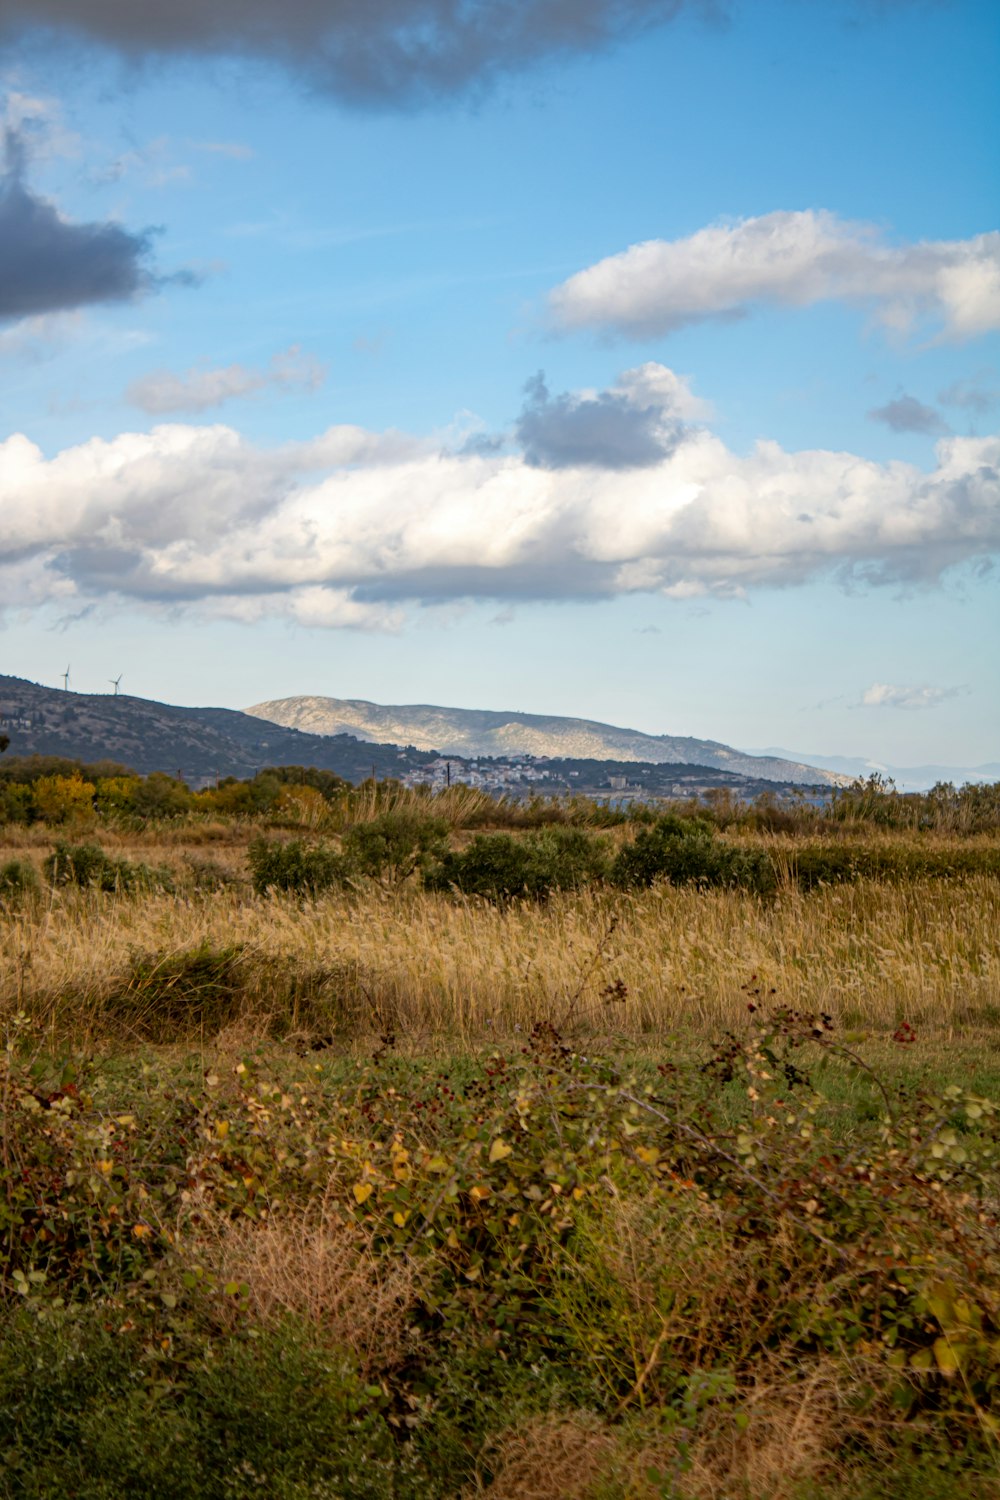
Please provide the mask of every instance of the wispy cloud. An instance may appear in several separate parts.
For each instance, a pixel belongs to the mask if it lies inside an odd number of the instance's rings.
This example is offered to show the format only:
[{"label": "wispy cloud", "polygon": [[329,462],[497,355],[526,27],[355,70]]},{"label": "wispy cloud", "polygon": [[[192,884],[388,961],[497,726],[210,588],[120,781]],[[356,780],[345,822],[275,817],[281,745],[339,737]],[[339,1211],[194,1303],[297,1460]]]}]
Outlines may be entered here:
[{"label": "wispy cloud", "polygon": [[931,241],[899,246],[889,245],[874,226],[842,220],[832,213],[810,210],[799,212],[781,211],[739,221],[712,225],[684,239],[645,241],[579,272],[550,292],[549,307],[552,323],[561,330],[592,328],[634,337],[663,334],[703,320],[740,318],[762,305],[803,307],[828,300],[870,306],[885,327],[902,333],[927,320],[950,339],[966,339],[1000,327],[1000,232],[991,232],[961,241]]},{"label": "wispy cloud", "polygon": [[255,156],[254,150],[246,144],[235,142],[196,141],[191,143],[196,150],[238,161],[249,161]]},{"label": "wispy cloud", "polygon": [[995,369],[988,368],[971,377],[955,381],[937,395],[942,404],[963,410],[974,416],[986,417],[1000,405],[1000,388],[995,383],[998,374]]},{"label": "wispy cloud", "polygon": [[182,375],[166,370],[154,371],[132,382],[125,394],[127,401],[151,415],[163,415],[179,412],[197,413],[216,408],[231,400],[255,395],[266,389],[318,389],[326,379],[326,367],[313,356],[294,345],[272,357],[265,368],[256,368],[236,363],[221,367],[194,367]]},{"label": "wispy cloud", "polygon": [[959,687],[937,687],[925,685],[896,686],[875,682],[863,693],[861,701],[862,706],[909,710],[921,710],[933,708],[945,701],[960,695],[964,690]]}]

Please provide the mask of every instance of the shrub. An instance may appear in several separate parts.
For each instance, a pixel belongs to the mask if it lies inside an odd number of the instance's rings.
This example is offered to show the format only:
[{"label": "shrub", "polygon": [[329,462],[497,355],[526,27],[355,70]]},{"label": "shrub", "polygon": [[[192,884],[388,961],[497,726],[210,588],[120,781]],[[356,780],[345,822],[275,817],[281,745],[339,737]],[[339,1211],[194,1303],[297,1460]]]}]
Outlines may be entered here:
[{"label": "shrub", "polygon": [[133,795],[133,809],[140,817],[161,819],[177,817],[189,811],[193,804],[192,794],[184,782],[163,773],[155,772],[138,782]]},{"label": "shrub", "polygon": [[403,810],[383,812],[372,820],[356,824],[344,838],[344,852],[359,873],[374,877],[383,877],[391,883],[401,882],[435,858],[440,859],[446,852],[448,825],[445,820]]},{"label": "shrub", "polygon": [[37,871],[29,861],[13,859],[0,866],[0,903],[16,904],[35,896],[40,892],[40,883]]},{"label": "shrub", "polygon": [[322,846],[309,846],[299,839],[284,843],[258,838],[251,843],[248,854],[254,891],[261,896],[275,891],[313,897],[345,881],[349,872],[346,863],[338,851]]},{"label": "shrub", "polygon": [[38,818],[47,823],[63,823],[92,815],[95,786],[92,782],[83,780],[78,772],[70,776],[55,775],[39,777],[33,785],[34,808]]},{"label": "shrub", "polygon": [[44,866],[46,876],[54,886],[75,886],[122,894],[132,894],[144,890],[173,888],[169,872],[151,870],[148,866],[121,859],[113,859],[97,844],[70,845],[60,840],[46,860]]},{"label": "shrub", "polygon": [[214,1348],[207,1337],[152,1342],[93,1313],[36,1320],[23,1313],[9,1320],[0,1345],[0,1445],[5,1457],[0,1493],[35,1500],[70,1494],[81,1500],[107,1500],[122,1495],[170,1496],[172,1500],[228,1500],[253,1493],[285,1500],[331,1500],[348,1494],[369,1500],[392,1495],[392,1440],[380,1411],[381,1393],[364,1385],[343,1356],[323,1349],[300,1328],[291,1326],[234,1337]]},{"label": "shrub", "polygon": [[611,868],[610,879],[621,888],[647,887],[662,879],[674,884],[697,883],[707,886],[738,886],[760,894],[771,893],[776,887],[776,874],[765,852],[728,844],[717,837],[710,823],[701,819],[683,819],[669,814],[650,827],[640,831],[632,843],[621,849]]},{"label": "shrub", "polygon": [[463,851],[450,853],[426,874],[428,888],[442,890],[452,888],[464,894],[481,896],[491,900],[504,900],[522,896],[543,900],[553,889],[574,889],[603,877],[607,867],[606,845],[602,839],[592,837],[580,829],[557,826],[531,833],[519,839],[504,833],[477,835]]}]

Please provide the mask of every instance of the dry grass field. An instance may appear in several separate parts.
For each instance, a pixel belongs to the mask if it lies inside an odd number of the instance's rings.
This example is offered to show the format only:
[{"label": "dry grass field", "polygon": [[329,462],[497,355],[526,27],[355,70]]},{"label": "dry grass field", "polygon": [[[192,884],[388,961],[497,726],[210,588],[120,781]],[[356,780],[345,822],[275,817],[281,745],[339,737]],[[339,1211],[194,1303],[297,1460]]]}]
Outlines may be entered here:
[{"label": "dry grass field", "polygon": [[[171,870],[177,890],[118,897],[70,888],[52,891],[0,923],[0,1007],[25,1009],[56,1037],[113,1040],[127,1013],[121,998],[130,993],[141,1013],[143,988],[153,997],[168,975],[177,989],[198,984],[197,954],[229,955],[226,1022],[270,1036],[304,1028],[335,1033],[345,1045],[391,1026],[403,1040],[450,1039],[457,1046],[515,1034],[542,1018],[562,1017],[571,1005],[574,1023],[639,1039],[690,1028],[703,1035],[736,1024],[746,1012],[745,984],[757,985],[784,1005],[830,1013],[850,1031],[892,1032],[904,1019],[940,1047],[956,1037],[1000,1035],[1000,882],[988,875],[892,882],[857,881],[804,892],[787,882],[774,898],[759,899],[739,891],[663,885],[639,892],[578,891],[506,906],[370,882],[312,900],[255,896],[249,886],[244,841],[188,844],[131,838],[108,843],[118,854]],[[620,980],[627,998],[602,1001],[601,993]],[[0,861],[26,851],[13,844],[0,850]]]},{"label": "dry grass field", "polygon": [[[198,1500],[266,1493],[278,1500],[529,1500],[996,1500],[1000,1495],[1000,1040],[1000,897],[995,836],[879,830],[725,831],[724,844],[766,854],[777,875],[770,891],[663,883],[625,890],[600,879],[535,900],[493,900],[358,874],[316,895],[255,891],[249,851],[260,824],[222,819],[77,830],[144,877],[127,890],[50,883],[43,870],[57,833],[38,824],[4,829],[0,863],[29,862],[39,884],[0,908],[0,1022],[3,1026],[0,1230],[0,1498],[108,1500],[125,1493]],[[832,840],[877,858],[888,874],[802,885],[801,863],[827,857]],[[270,838],[317,837],[315,828],[269,825]],[[610,858],[635,830],[603,829]],[[475,829],[451,828],[452,849],[468,848]],[[339,851],[339,828],[319,833]]]}]

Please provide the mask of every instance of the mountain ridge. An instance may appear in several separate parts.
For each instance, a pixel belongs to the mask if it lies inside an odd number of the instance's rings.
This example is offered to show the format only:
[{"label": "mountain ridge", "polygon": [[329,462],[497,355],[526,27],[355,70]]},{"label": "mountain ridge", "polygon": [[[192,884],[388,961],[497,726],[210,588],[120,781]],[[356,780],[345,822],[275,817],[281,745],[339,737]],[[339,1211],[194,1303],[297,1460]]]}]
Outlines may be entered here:
[{"label": "mountain ridge", "polygon": [[461,709],[430,704],[384,705],[361,699],[339,699],[317,695],[298,695],[286,698],[266,700],[246,708],[247,715],[315,735],[353,734],[361,740],[401,745],[466,758],[524,755],[634,762],[648,764],[694,764],[765,780],[805,785],[846,785],[851,778],[833,771],[772,756],[753,756],[720,742],[686,736],[654,735],[588,719],[505,710]]},{"label": "mountain ridge", "polygon": [[419,769],[434,758],[423,751],[361,741],[353,736],[318,736],[289,729],[226,708],[186,708],[124,694],[85,694],[49,687],[0,673],[0,730],[10,737],[10,756],[50,755],[90,762],[117,760],[143,775],[162,770],[196,785],[224,776],[250,777],[267,764],[311,765],[359,782],[374,771],[381,778]]}]

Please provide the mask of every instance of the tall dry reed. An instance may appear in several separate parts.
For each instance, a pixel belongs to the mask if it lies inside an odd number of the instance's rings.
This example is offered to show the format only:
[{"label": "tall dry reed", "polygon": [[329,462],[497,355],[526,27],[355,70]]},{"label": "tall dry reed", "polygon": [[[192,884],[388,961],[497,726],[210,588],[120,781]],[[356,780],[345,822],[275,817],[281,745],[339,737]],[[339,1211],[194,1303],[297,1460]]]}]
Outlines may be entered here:
[{"label": "tall dry reed", "polygon": [[345,1037],[388,1028],[401,1035],[506,1036],[544,1016],[641,1037],[681,1028],[728,1027],[747,1013],[744,986],[752,981],[785,1005],[833,1012],[846,1026],[891,1028],[904,1018],[924,1030],[990,1026],[1000,1020],[1000,882],[983,875],[959,880],[888,885],[862,881],[803,894],[790,888],[768,903],[742,893],[665,886],[627,895],[591,890],[554,896],[547,904],[516,903],[506,908],[408,889],[393,895],[374,886],[309,902],[251,897],[241,886],[202,894],[152,894],[128,898],[66,890],[0,918],[0,1009],[24,1009],[55,1034],[114,1034],[129,1011],[124,998],[154,1009],[168,979],[178,995],[197,983],[197,954],[225,955],[226,1017],[249,1026],[286,1032],[301,1027]]}]

